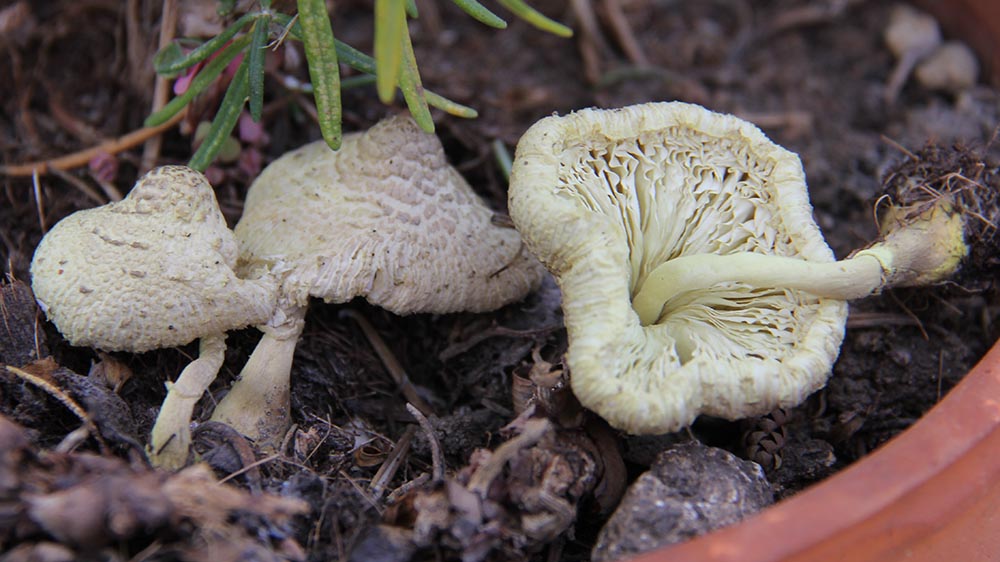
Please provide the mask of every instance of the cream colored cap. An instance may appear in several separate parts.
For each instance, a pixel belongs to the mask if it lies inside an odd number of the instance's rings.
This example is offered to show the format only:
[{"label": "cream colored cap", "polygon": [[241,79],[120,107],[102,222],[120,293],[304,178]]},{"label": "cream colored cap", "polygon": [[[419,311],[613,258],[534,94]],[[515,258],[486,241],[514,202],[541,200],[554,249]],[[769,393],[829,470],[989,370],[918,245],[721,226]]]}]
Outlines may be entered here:
[{"label": "cream colored cap", "polygon": [[492,224],[493,214],[456,170],[448,164],[439,139],[420,130],[410,117],[395,117],[381,121],[367,132],[345,135],[341,148],[335,152],[319,141],[289,152],[268,166],[249,189],[243,216],[235,230],[241,246],[241,264],[249,270],[265,266],[284,273],[282,290],[293,305],[303,306],[311,295],[338,304],[359,296],[397,314],[423,312],[488,311],[519,299],[538,286],[545,269],[524,249],[517,231]]},{"label": "cream colored cap", "polygon": [[272,282],[240,280],[233,271],[238,253],[235,239],[218,207],[213,190],[203,175],[184,166],[163,166],[143,175],[123,201],[74,213],[61,221],[41,240],[31,263],[32,289],[45,312],[71,344],[108,350],[137,352],[185,344],[197,338],[267,321],[274,309],[276,292]]},{"label": "cream colored cap", "polygon": [[733,419],[764,413],[778,406],[796,404],[825,383],[842,341],[847,305],[786,289],[755,289],[732,282],[677,297],[657,323],[643,327],[630,303],[647,274],[661,264],[678,256],[756,252],[829,263],[834,258],[813,220],[799,157],[771,142],[753,124],[686,103],[647,103],[616,110],[587,109],[562,117],[547,117],[530,128],[518,143],[509,194],[510,213],[528,248],[548,267],[560,284],[569,343],[568,357],[573,391],[582,403],[617,427],[632,433],[664,433],[684,427],[702,413]]},{"label": "cream colored cap", "polygon": [[934,17],[907,4],[898,4],[891,10],[889,22],[883,33],[886,44],[897,58],[912,57],[919,59],[932,52],[942,41],[941,31],[937,21]]}]

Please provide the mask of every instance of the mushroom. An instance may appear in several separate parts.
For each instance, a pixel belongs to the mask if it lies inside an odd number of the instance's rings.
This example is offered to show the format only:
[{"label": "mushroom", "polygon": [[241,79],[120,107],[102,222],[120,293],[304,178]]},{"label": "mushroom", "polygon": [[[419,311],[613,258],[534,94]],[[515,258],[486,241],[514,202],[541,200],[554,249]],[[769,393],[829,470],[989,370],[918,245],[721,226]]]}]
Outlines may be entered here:
[{"label": "mushroom", "polygon": [[422,132],[409,117],[392,117],[363,132],[345,136],[341,148],[333,153],[322,141],[307,145],[279,158],[265,169],[248,191],[243,216],[234,230],[240,243],[240,270],[251,277],[264,269],[280,280],[279,305],[274,317],[259,328],[265,333],[229,394],[219,404],[213,417],[264,443],[280,438],[289,423],[289,374],[295,347],[310,296],[332,303],[345,303],[358,296],[395,314],[490,311],[520,299],[539,285],[544,269],[523,248],[517,231],[492,224],[493,214],[447,161],[441,143],[435,136]]},{"label": "mushroom", "polygon": [[905,4],[895,5],[890,15],[890,20],[884,32],[884,40],[897,61],[884,90],[884,99],[888,106],[895,102],[907,79],[918,62],[932,53],[942,42],[941,32],[937,21],[930,15]]},{"label": "mushroom", "polygon": [[960,93],[973,87],[977,82],[979,71],[979,65],[975,54],[969,46],[960,41],[950,41],[945,43],[938,48],[917,66],[915,73],[916,78],[924,87],[934,90],[939,90],[954,94]]},{"label": "mushroom", "polygon": [[[638,105],[617,110],[583,110],[567,116],[546,118],[532,126],[519,141],[512,170],[509,200],[511,216],[527,247],[552,271],[562,290],[572,388],[581,402],[619,428],[634,433],[665,433],[687,425],[701,412],[734,420],[798,403],[825,383],[838,353],[846,317],[845,299],[862,297],[890,284],[912,284],[938,280],[955,268],[964,252],[961,225],[944,203],[907,215],[906,228],[896,228],[884,241],[837,263],[813,220],[801,164],[796,155],[772,143],[753,124],[690,104],[675,102]],[[929,239],[940,241],[935,251],[927,251]]]},{"label": "mushroom", "polygon": [[218,207],[213,190],[203,175],[183,166],[163,166],[142,176],[125,199],[101,207],[79,211],[58,222],[43,238],[35,252],[31,265],[32,287],[41,308],[71,344],[109,351],[143,352],[154,349],[182,345],[200,338],[199,357],[188,365],[169,388],[151,435],[151,459],[160,466],[177,469],[186,462],[190,436],[189,425],[194,406],[216,375],[224,359],[225,331],[265,322],[273,313],[276,288],[270,280],[243,280],[234,273],[238,252],[236,241]]}]

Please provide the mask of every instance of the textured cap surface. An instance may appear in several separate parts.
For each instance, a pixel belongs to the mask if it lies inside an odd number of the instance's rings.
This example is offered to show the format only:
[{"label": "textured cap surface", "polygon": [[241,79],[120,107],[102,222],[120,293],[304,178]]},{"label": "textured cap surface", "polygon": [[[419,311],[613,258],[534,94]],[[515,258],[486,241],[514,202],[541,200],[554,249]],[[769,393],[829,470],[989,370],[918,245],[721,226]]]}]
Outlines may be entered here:
[{"label": "textured cap surface", "polygon": [[285,273],[282,289],[294,305],[303,306],[311,295],[332,302],[346,302],[358,296],[398,314],[425,312],[486,311],[520,299],[539,284],[544,269],[523,247],[517,231],[491,224],[492,213],[446,160],[440,141],[433,135],[422,132],[408,116],[386,119],[364,133],[345,135],[341,148],[334,153],[322,142],[311,143],[285,155],[269,165],[251,187],[236,233],[241,245],[241,263],[249,270],[263,265]]},{"label": "textured cap surface", "polygon": [[47,315],[72,344],[109,350],[139,352],[182,344],[204,336],[267,321],[275,305],[275,287],[265,283],[240,280],[233,271],[238,251],[233,233],[227,228],[210,185],[201,173],[182,166],[165,166],[146,173],[122,201],[75,213],[62,220],[41,240],[31,263],[32,289]]},{"label": "textured cap surface", "polygon": [[648,273],[674,257],[710,253],[760,252],[824,262],[834,259],[812,218],[799,157],[772,143],[752,124],[687,103],[648,103],[616,110],[583,110],[564,117],[549,117],[535,124],[519,141],[512,171],[509,204],[512,217],[528,247],[556,277],[563,292],[563,307],[570,343],[568,357],[574,392],[583,404],[619,428],[634,433],[662,433],[682,428],[702,413],[733,419],[766,412],[777,406],[795,404],[825,383],[843,336],[846,306],[842,301],[820,299],[796,290],[755,289],[736,283],[722,283],[706,291],[686,292],[674,298],[658,322],[644,327],[630,303]]}]

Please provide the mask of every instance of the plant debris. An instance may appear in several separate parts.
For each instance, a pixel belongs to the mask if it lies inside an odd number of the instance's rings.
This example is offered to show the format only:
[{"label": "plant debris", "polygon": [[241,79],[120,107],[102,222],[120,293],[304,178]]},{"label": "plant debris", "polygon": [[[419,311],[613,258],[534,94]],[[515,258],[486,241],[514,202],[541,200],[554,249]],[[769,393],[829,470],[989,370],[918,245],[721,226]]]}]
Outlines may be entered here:
[{"label": "plant debris", "polygon": [[26,431],[0,415],[0,545],[0,550],[12,549],[4,560],[34,560],[50,551],[73,552],[76,559],[126,560],[119,547],[129,544],[136,551],[146,549],[145,560],[230,561],[247,560],[305,560],[304,553],[290,533],[291,517],[307,514],[308,506],[300,499],[264,494],[255,496],[234,487],[221,484],[205,465],[197,464],[175,473],[160,472],[114,457],[82,453],[36,452]]},{"label": "plant debris", "polygon": [[[0,7],[0,157],[4,165],[71,160],[78,168],[33,178],[0,176],[0,260],[8,277],[0,287],[0,414],[21,428],[0,430],[0,509],[0,556],[7,560],[234,560],[248,558],[298,560],[476,558],[586,560],[625,483],[647,470],[661,451],[694,435],[700,442],[773,465],[767,474],[776,497],[787,497],[845,467],[908,427],[952,388],[1000,334],[996,274],[981,274],[975,264],[995,268],[998,254],[990,203],[965,202],[971,241],[983,241],[957,281],[931,291],[902,289],[853,304],[844,345],[829,384],[775,426],[764,422],[749,443],[741,439],[748,426],[702,416],[687,433],[637,438],[609,432],[575,406],[560,365],[566,346],[558,290],[549,278],[528,300],[488,314],[394,316],[362,302],[312,307],[292,366],[292,429],[273,452],[205,420],[258,341],[256,330],[233,331],[219,379],[193,413],[194,450],[217,472],[210,478],[201,467],[172,475],[147,469],[139,445],[148,437],[166,386],[197,353],[195,345],[140,354],[99,352],[66,344],[26,292],[30,257],[46,229],[74,211],[112,201],[145,170],[139,144],[153,132],[142,128],[154,91],[151,57],[159,40],[162,3],[96,0],[10,1]],[[896,202],[952,190],[956,197],[996,193],[1000,94],[983,83],[961,92],[932,91],[916,80],[907,80],[890,107],[883,96],[895,59],[882,40],[893,1],[728,0],[720,2],[575,2],[571,14],[565,3],[542,0],[538,10],[577,27],[570,41],[537,31],[518,19],[494,35],[449,4],[424,3],[409,27],[424,86],[480,112],[475,121],[433,115],[448,159],[497,214],[505,212],[507,182],[493,155],[498,144],[510,150],[528,127],[543,116],[591,106],[616,107],[653,100],[683,100],[751,119],[775,142],[802,156],[816,220],[838,257],[878,235],[871,204],[885,191]],[[229,227],[239,220],[253,170],[321,136],[312,102],[300,87],[310,80],[302,53],[292,41],[268,58],[260,124],[267,140],[244,139],[240,161],[213,165],[213,187]],[[208,90],[159,135],[162,145],[149,165],[188,162],[197,122],[211,120],[224,88]],[[413,392],[434,407],[427,432],[406,410],[407,399],[355,323],[340,316],[345,307],[366,317],[408,376]],[[344,89],[344,132],[362,130],[404,107],[381,105],[372,86]],[[370,4],[339,1],[331,18],[337,38],[372,53]],[[70,500],[75,489],[90,502],[113,507],[121,518],[58,519],[43,507]],[[55,395],[10,373],[6,365],[34,374],[74,402],[97,427],[96,433]],[[165,489],[197,490],[203,499],[221,489],[229,500],[164,507]],[[181,1],[179,36],[201,33],[184,23],[204,3],[214,19],[214,3]],[[444,479],[434,479],[434,440],[440,447]],[[548,425],[533,447],[519,438]],[[272,501],[308,504],[308,515]],[[485,493],[469,489],[475,475],[488,485]],[[29,512],[30,493],[42,499]]]}]

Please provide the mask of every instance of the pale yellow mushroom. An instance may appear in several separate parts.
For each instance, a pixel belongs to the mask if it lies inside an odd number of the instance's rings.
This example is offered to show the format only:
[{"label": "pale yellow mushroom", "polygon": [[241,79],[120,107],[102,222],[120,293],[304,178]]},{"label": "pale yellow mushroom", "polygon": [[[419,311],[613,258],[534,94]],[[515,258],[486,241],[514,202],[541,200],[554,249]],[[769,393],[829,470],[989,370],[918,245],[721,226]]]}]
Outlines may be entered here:
[{"label": "pale yellow mushroom", "polygon": [[889,106],[894,103],[917,63],[932,53],[943,41],[938,23],[934,17],[907,4],[900,4],[893,7],[888,24],[884,32],[884,41],[897,60],[896,64],[887,82],[884,92],[884,99]]},{"label": "pale yellow mushroom", "polygon": [[264,322],[272,316],[277,292],[273,280],[243,280],[233,271],[239,253],[233,233],[227,228],[211,187],[202,174],[183,166],[164,166],[143,175],[124,200],[73,214],[60,221],[41,241],[31,263],[32,287],[42,309],[71,344],[111,351],[139,352],[185,344],[201,338],[199,357],[185,368],[169,389],[151,436],[151,459],[160,466],[176,469],[186,463],[190,438],[189,424],[194,406],[215,377],[224,359],[226,331]]},{"label": "pale yellow mushroom", "polygon": [[966,254],[962,214],[954,212],[947,196],[909,208],[894,208],[883,221],[884,239],[848,259],[835,262],[813,219],[799,157],[771,142],[751,123],[685,103],[653,103],[614,110],[585,110],[563,117],[549,117],[535,124],[519,141],[513,165],[509,195],[510,214],[530,250],[550,269],[562,288],[572,387],[580,402],[620,428],[633,433],[663,433],[688,425],[700,413],[735,419],[798,403],[825,383],[837,355],[844,328],[846,300],[866,296],[890,286],[927,284],[942,280],[955,271]]},{"label": "pale yellow mushroom", "polygon": [[979,72],[979,64],[975,54],[969,46],[959,41],[949,41],[939,47],[918,65],[915,71],[915,75],[920,84],[926,88],[956,94],[960,93],[973,87],[977,83]]},{"label": "pale yellow mushroom", "polygon": [[231,391],[217,407],[213,417],[264,443],[279,439],[289,423],[289,377],[293,354],[310,296],[341,304],[359,296],[396,314],[489,311],[518,300],[538,286],[545,269],[523,248],[517,231],[492,224],[493,213],[447,161],[439,139],[424,132],[408,117],[394,117],[381,122],[366,132],[346,135],[340,149],[334,153],[322,141],[306,145],[274,161],[250,187],[242,217],[235,230],[240,243],[240,270],[251,276],[265,270],[280,280],[280,305],[273,319],[260,327],[264,335]]}]

